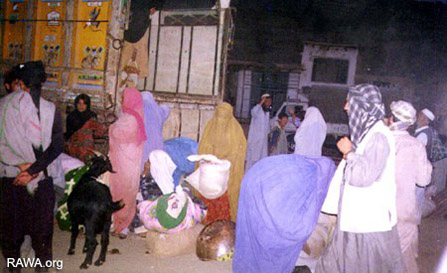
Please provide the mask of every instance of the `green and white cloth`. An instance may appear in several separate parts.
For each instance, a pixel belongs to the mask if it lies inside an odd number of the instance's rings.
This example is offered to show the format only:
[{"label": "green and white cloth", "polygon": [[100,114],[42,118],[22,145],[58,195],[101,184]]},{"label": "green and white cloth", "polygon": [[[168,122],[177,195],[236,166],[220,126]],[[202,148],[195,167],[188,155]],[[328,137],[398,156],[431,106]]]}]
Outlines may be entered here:
[{"label": "green and white cloth", "polygon": [[68,172],[65,176],[66,183],[65,185],[64,196],[58,203],[58,208],[56,216],[57,221],[60,229],[70,231],[71,229],[71,222],[68,210],[67,204],[68,198],[75,186],[79,181],[84,174],[88,171],[89,167],[86,165],[79,167]]}]

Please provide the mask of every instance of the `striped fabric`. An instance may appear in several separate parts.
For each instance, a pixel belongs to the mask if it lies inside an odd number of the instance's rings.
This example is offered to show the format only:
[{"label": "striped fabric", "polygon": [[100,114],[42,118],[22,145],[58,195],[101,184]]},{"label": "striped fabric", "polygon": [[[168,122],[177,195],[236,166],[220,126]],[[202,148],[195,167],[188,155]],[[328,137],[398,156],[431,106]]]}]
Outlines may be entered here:
[{"label": "striped fabric", "polygon": [[360,84],[349,89],[348,96],[348,117],[352,143],[354,148],[356,148],[358,144],[363,138],[374,124],[385,117],[385,110],[384,105],[382,102],[382,96],[378,87],[370,84]]}]

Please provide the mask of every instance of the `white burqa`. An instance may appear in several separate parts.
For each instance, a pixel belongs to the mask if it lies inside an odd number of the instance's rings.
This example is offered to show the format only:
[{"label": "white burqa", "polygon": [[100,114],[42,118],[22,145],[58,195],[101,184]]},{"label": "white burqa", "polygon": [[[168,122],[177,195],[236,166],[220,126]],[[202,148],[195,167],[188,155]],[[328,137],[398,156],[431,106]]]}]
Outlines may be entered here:
[{"label": "white burqa", "polygon": [[251,121],[247,141],[246,164],[246,170],[248,170],[258,161],[263,158],[268,156],[268,135],[270,131],[269,118],[269,112],[265,112],[261,106],[258,103],[251,111]]},{"label": "white burqa", "polygon": [[318,108],[314,107],[309,107],[306,112],[304,119],[295,134],[294,140],[295,142],[295,149],[294,153],[305,156],[322,156],[322,146],[327,134],[327,127],[325,121]]}]

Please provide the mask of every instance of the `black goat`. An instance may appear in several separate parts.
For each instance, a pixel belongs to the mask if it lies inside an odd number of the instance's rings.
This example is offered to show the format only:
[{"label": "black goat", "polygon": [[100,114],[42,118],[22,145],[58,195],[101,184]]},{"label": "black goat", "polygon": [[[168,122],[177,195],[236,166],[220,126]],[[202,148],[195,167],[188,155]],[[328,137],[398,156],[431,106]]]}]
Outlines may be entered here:
[{"label": "black goat", "polygon": [[93,255],[97,245],[96,234],[101,233],[101,252],[99,258],[95,263],[96,267],[102,265],[105,261],[107,249],[109,242],[109,235],[111,223],[111,217],[112,213],[119,210],[125,206],[121,201],[113,202],[109,187],[96,181],[99,176],[107,171],[113,172],[110,160],[106,157],[95,152],[96,156],[92,158],[89,170],[84,174],[73,190],[68,199],[67,203],[72,225],[72,231],[70,247],[68,253],[70,255],[74,254],[76,239],[79,232],[79,224],[84,225],[86,234],[85,244],[82,252],[87,252],[86,258],[80,267],[82,269],[88,268],[92,263]]}]

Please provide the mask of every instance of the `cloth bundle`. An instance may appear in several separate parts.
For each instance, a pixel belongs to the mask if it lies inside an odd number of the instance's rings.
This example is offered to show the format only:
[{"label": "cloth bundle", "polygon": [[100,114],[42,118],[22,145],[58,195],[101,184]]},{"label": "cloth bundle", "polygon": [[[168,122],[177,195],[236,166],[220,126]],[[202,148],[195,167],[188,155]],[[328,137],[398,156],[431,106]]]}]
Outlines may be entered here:
[{"label": "cloth bundle", "polygon": [[195,167],[195,163],[188,160],[187,157],[191,155],[197,154],[198,147],[198,143],[191,139],[183,137],[179,137],[164,141],[164,148],[167,153],[177,167],[174,171],[173,176],[175,186],[179,185],[180,179],[182,175],[188,175],[194,172]]},{"label": "cloth bundle", "polygon": [[65,176],[66,182],[65,186],[64,195],[62,199],[58,203],[58,207],[56,215],[56,219],[59,227],[61,230],[65,230],[70,231],[71,229],[71,221],[67,205],[68,198],[75,186],[86,172],[87,172],[89,168],[88,165],[86,165],[70,170]]},{"label": "cloth bundle", "polygon": [[[181,185],[176,186],[174,180],[173,175],[175,171],[181,169],[181,172],[190,172],[193,166],[189,166],[185,159],[180,160],[181,156],[177,156],[176,161],[182,164],[180,168],[175,164],[167,153],[161,150],[155,150],[149,155],[151,166],[150,173],[163,193],[163,195],[153,200],[149,200],[143,201],[138,205],[139,217],[146,229],[163,233],[173,233],[193,227],[202,221],[206,215],[206,209],[194,202]],[[216,198],[222,195],[227,189],[228,180],[231,163],[227,160],[221,160],[212,155],[189,155],[188,160],[192,162],[200,161],[200,166],[195,172],[185,179],[202,194],[208,198]]]},{"label": "cloth bundle", "polygon": [[215,199],[223,195],[227,191],[230,169],[231,165],[230,161],[226,160],[221,160],[213,155],[192,155],[187,158],[193,162],[199,162],[199,168],[193,173],[184,179],[187,181],[207,199]]},{"label": "cloth bundle", "polygon": [[175,192],[161,196],[154,200],[148,200],[141,202],[138,206],[140,220],[142,221],[146,229],[163,233],[172,234],[193,227],[202,221],[206,215],[206,210],[201,208],[199,204],[194,203],[181,186],[178,186]]}]

